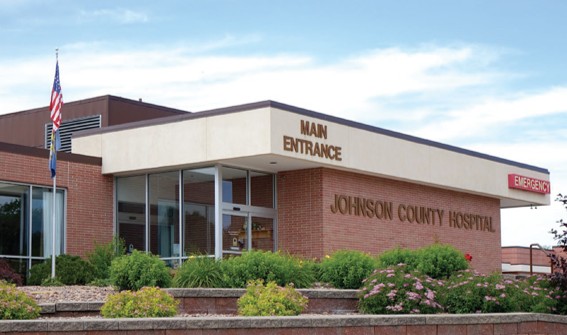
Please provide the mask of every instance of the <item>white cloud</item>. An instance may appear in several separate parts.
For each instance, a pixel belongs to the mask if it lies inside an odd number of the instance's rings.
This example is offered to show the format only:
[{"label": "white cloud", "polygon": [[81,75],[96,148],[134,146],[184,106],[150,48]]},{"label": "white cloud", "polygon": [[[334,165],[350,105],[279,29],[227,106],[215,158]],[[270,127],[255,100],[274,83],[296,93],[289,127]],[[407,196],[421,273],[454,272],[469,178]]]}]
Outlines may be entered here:
[{"label": "white cloud", "polygon": [[101,9],[90,11],[81,10],[79,13],[79,21],[111,20],[121,24],[144,23],[149,21],[149,18],[147,14],[143,12],[130,10],[130,9],[117,8],[115,9]]},{"label": "white cloud", "polygon": [[554,87],[535,93],[524,93],[504,98],[491,96],[483,98],[479,97],[475,104],[468,106],[460,106],[444,114],[443,121],[432,124],[427,124],[423,127],[415,130],[415,135],[442,140],[452,140],[464,137],[475,137],[484,135],[507,127],[513,130],[516,122],[528,119],[542,117],[560,113],[567,114],[567,87]]}]

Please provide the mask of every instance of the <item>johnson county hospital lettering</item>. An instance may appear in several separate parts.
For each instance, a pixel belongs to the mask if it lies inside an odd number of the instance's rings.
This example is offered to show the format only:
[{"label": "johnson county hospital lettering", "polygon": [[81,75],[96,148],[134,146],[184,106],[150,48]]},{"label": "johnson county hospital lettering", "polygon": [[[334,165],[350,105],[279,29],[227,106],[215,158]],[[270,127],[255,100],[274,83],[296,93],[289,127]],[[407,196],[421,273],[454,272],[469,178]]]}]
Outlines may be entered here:
[{"label": "johnson county hospital lettering", "polygon": [[[396,247],[418,248],[437,242],[451,244],[463,252],[473,255],[472,265],[477,271],[488,273],[501,270],[501,209],[549,205],[551,186],[547,169],[420,138],[272,101],[263,101],[205,111],[191,112],[109,95],[65,103],[60,130],[63,150],[57,158],[56,228],[56,252],[85,256],[98,244],[110,242],[114,235],[123,238],[129,250],[143,250],[157,255],[173,267],[197,253],[219,258],[253,249],[280,250],[311,258],[319,258],[340,249],[356,249],[375,254]],[[48,106],[0,116],[0,211],[16,208],[1,224],[0,257],[8,259],[12,266],[23,273],[34,263],[51,255],[51,178],[48,170],[49,118]]]},{"label": "johnson county hospital lettering", "polygon": [[335,194],[335,198],[334,202],[330,207],[331,213],[339,213],[345,215],[352,215],[391,221],[393,220],[395,214],[400,222],[412,223],[442,227],[444,223],[449,228],[474,229],[482,231],[495,232],[492,226],[492,217],[484,216],[472,213],[464,213],[449,210],[445,218],[445,209],[433,208],[408,204],[398,204],[394,211],[394,203],[390,201],[383,201]]}]

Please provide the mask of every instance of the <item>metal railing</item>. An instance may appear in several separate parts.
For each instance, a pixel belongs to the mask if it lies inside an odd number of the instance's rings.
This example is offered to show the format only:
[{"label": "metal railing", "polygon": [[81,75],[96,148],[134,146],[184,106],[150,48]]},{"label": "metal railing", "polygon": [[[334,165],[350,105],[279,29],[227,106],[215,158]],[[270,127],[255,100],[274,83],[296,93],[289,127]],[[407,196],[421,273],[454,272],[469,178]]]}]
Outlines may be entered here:
[{"label": "metal railing", "polygon": [[530,276],[533,275],[533,258],[532,251],[534,246],[536,246],[542,251],[543,251],[550,260],[551,269],[551,273],[555,272],[554,271],[552,259],[551,254],[539,244],[537,243],[533,243],[531,244],[530,245]]}]

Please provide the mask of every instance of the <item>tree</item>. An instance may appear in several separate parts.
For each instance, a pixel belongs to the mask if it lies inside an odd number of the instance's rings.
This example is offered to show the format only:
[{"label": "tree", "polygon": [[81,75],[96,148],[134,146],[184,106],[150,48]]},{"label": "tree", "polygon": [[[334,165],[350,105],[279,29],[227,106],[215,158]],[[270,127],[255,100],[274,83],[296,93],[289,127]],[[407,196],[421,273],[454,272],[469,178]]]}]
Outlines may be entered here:
[{"label": "tree", "polygon": [[[551,254],[550,256],[555,272],[551,274],[551,278],[553,282],[559,285],[562,289],[567,290],[567,259],[561,255]],[[564,253],[567,253],[567,221],[561,219],[556,223],[559,223],[560,230],[552,229],[550,234],[554,235],[554,239],[558,241],[558,245]],[[567,195],[558,194],[557,198],[554,200],[561,202],[567,210]]]}]

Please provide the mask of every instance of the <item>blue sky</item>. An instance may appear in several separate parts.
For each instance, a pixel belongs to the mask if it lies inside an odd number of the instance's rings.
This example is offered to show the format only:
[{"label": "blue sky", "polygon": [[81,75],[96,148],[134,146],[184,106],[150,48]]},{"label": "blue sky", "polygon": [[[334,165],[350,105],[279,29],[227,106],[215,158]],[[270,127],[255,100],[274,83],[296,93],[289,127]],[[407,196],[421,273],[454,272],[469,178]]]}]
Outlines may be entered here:
[{"label": "blue sky", "polygon": [[[195,1],[78,1],[0,0],[0,114],[44,106],[48,103],[54,73],[55,49],[59,49],[61,82],[65,102],[107,94],[193,111],[198,111],[269,99],[549,169],[551,173],[552,195],[567,191],[567,42],[567,1],[555,0],[533,1],[516,0],[486,1],[278,1],[231,1],[227,0]],[[502,210],[502,245],[554,244],[549,232],[567,212],[553,201],[550,207]]]}]

